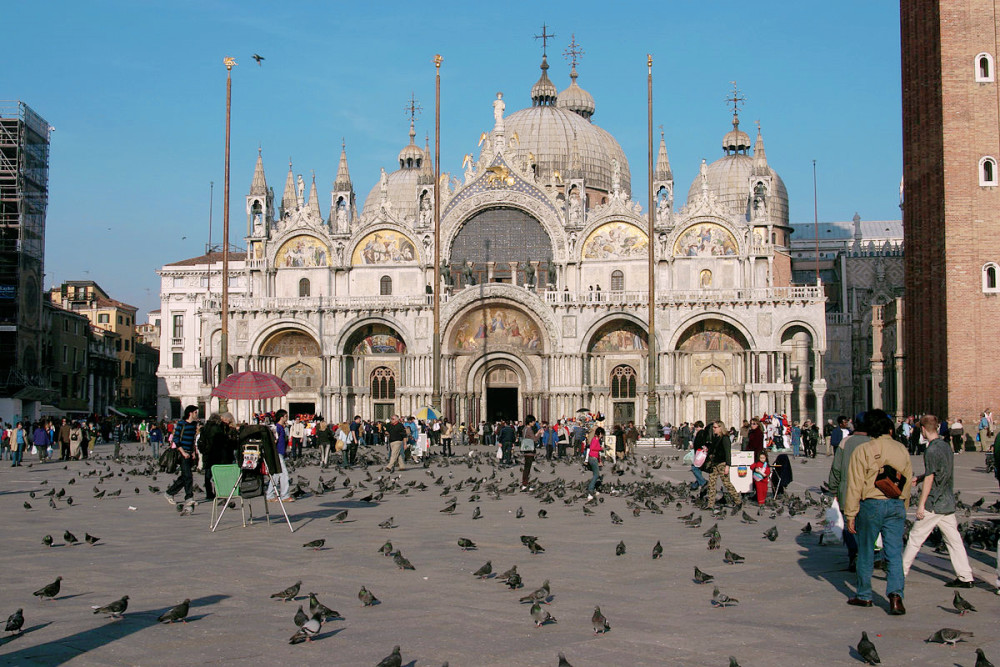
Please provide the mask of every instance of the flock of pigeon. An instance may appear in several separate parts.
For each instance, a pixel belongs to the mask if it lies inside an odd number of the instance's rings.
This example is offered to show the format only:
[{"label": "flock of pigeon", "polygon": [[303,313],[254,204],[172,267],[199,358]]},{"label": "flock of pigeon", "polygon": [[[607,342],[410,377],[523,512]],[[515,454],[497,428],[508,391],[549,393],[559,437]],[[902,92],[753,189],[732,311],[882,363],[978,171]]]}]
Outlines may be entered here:
[{"label": "flock of pigeon", "polygon": [[[383,463],[380,455],[370,450],[364,453],[361,471],[336,469],[334,478],[323,480],[324,469],[315,483],[303,475],[314,461],[298,464],[292,496],[298,498],[338,493],[341,500],[353,499],[366,516],[391,498],[435,491],[444,499],[440,515],[457,514],[461,494],[469,493],[465,502],[474,504],[470,519],[475,522],[484,516],[484,502],[517,495],[542,506],[534,511],[539,519],[547,519],[557,506],[595,518],[605,501],[619,510],[607,509],[612,532],[628,518],[676,512],[681,529],[700,529],[706,518],[714,524],[702,533],[708,552],[722,552],[722,564],[737,566],[747,561],[723,543],[723,526],[728,519],[751,525],[764,520],[771,524],[761,534],[761,539],[774,542],[779,539],[778,521],[784,517],[813,516],[822,526],[829,499],[804,492],[771,499],[755,516],[741,507],[716,507],[708,497],[691,492],[686,483],[665,481],[652,474],[680,455],[648,456],[610,468],[600,495],[588,497],[585,474],[558,474],[554,462],[545,481],[538,477],[527,494],[520,491],[519,469],[502,470],[493,458],[474,451],[458,460],[425,458],[422,463],[424,479],[409,472],[407,478],[370,472]],[[76,484],[77,479],[96,478],[93,499],[115,498],[133,491],[126,486],[132,478],[147,477],[154,483],[159,473],[147,457],[131,457],[125,461],[131,470],[109,461],[89,462],[66,485]],[[340,613],[322,604],[315,593],[308,593],[308,614],[301,603],[293,618],[295,630],[288,640],[290,644],[310,643],[319,637],[324,624],[344,620]],[[540,629],[557,623],[552,588],[549,579],[516,600],[528,610],[533,627]],[[983,507],[981,502],[959,508],[969,520],[961,527],[967,542],[996,549],[998,522],[970,517],[973,512],[996,512],[1000,507]],[[491,559],[471,573],[475,580],[494,580],[512,592],[525,588],[516,564],[501,573],[495,573]],[[714,576],[694,565],[694,584],[712,584],[713,592],[706,604],[721,609],[740,605],[738,597],[720,590]],[[377,551],[403,572],[418,569],[389,539]],[[108,604],[93,607],[93,613],[121,620],[128,607],[128,595]],[[951,645],[974,635],[970,632],[943,627],[926,640]],[[187,598],[158,617],[160,623],[186,622],[191,603]],[[863,633],[856,656],[868,664],[881,664],[877,650],[867,633]],[[589,618],[594,636],[608,634],[612,624],[597,605]],[[538,536],[525,534],[519,537],[530,558],[546,553]],[[59,509],[58,501],[72,507],[73,501],[64,488],[45,492],[51,509]],[[62,576],[34,593],[42,601],[55,599],[59,594]],[[301,580],[270,597],[285,602],[300,599]],[[19,634],[24,625],[23,609],[18,609],[7,619],[6,632]],[[952,605],[961,617],[977,609],[956,591]],[[381,604],[374,594],[362,585],[357,597],[363,608]],[[387,667],[403,664],[399,645],[378,664]],[[479,551],[475,540],[461,536],[456,543],[461,552]],[[303,549],[323,551],[328,538],[318,538],[302,544]],[[348,522],[349,510],[343,509],[328,518],[334,525]],[[653,561],[664,558],[664,547],[658,539],[649,552]],[[390,531],[398,526],[394,515],[377,523],[380,530]],[[615,558],[631,552],[622,538],[614,548]],[[976,667],[991,666],[982,649],[977,649]],[[67,529],[62,540],[71,547],[80,541]],[[113,491],[101,487],[111,480],[120,480],[123,485]],[[92,546],[102,539],[86,532],[84,541]],[[524,503],[513,513],[516,520],[527,516]],[[55,538],[45,534],[41,544],[52,547]],[[559,667],[570,666],[566,656],[559,652]],[[145,483],[150,494],[159,495],[160,487]],[[800,529],[803,534],[812,534],[812,520]],[[730,657],[730,667],[740,665],[735,657]],[[25,510],[38,512],[25,500]],[[461,480],[461,469],[468,469],[468,476]],[[143,492],[135,485],[134,494]]]}]

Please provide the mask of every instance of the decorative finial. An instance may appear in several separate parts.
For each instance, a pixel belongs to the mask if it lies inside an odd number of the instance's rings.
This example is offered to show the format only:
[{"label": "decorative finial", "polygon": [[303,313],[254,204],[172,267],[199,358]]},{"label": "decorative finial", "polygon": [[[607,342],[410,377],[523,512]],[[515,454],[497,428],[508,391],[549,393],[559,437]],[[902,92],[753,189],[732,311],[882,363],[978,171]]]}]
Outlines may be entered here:
[{"label": "decorative finial", "polygon": [[411,92],[411,97],[404,110],[410,117],[411,124],[415,121],[415,117],[419,115],[422,111],[422,107],[418,103],[413,92]]},{"label": "decorative finial", "polygon": [[543,27],[542,34],[533,36],[536,40],[541,39],[543,43],[543,58],[547,57],[547,41],[550,39],[555,37],[556,35],[551,33],[547,33],[547,25],[543,23]]},{"label": "decorative finial", "polygon": [[342,137],[342,150],[346,150],[346,142],[345,137]]},{"label": "decorative finial", "polygon": [[658,126],[660,131],[661,136],[661,140],[665,139],[664,138],[664,129],[662,124],[661,124]]},{"label": "decorative finial", "polygon": [[571,70],[570,77],[575,80],[577,76],[576,67],[581,56],[585,54],[585,52],[575,40],[575,32],[571,36],[571,42],[567,48],[563,53],[564,57],[571,62]]},{"label": "decorative finial", "polygon": [[647,65],[649,74],[651,74],[652,63],[653,61],[651,54],[647,54]]},{"label": "decorative finial", "polygon": [[761,132],[761,124],[759,119],[755,120],[755,124],[757,129],[758,136]]},{"label": "decorative finial", "polygon": [[435,54],[433,61],[437,69],[440,69],[443,58],[440,54]]},{"label": "decorative finial", "polygon": [[738,125],[738,113],[739,107],[745,103],[746,99],[738,88],[736,81],[730,81],[733,87],[731,96],[724,98],[727,103],[732,104],[734,117],[734,125]]},{"label": "decorative finial", "polygon": [[237,63],[233,57],[226,56],[224,59],[224,64],[227,70],[227,71],[231,71],[233,67],[237,65]]}]

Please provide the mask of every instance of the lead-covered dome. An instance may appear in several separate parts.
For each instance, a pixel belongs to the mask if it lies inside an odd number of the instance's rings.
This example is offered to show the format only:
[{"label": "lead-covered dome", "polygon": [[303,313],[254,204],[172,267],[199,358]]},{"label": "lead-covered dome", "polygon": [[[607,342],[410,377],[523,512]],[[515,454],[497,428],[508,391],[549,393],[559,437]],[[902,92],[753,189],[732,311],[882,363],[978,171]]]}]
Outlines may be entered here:
[{"label": "lead-covered dome", "polygon": [[[418,185],[431,163],[426,151],[415,144],[415,130],[411,121],[410,132],[410,141],[400,152],[398,158],[400,168],[386,175],[387,200],[391,206],[391,211],[398,217],[404,220],[415,220],[418,212]],[[382,199],[382,187],[381,180],[371,189],[364,202],[363,212],[373,211],[377,210]]]},{"label": "lead-covered dome", "polygon": [[[631,192],[629,166],[623,150],[612,135],[588,120],[594,111],[593,97],[574,83],[556,97],[555,87],[547,76],[548,64],[543,56],[541,76],[532,89],[532,106],[515,112],[503,119],[508,143],[514,150],[518,159],[535,164],[539,181],[547,182],[555,170],[564,180],[573,177],[577,169],[581,172],[587,188],[608,192],[612,191],[614,164],[618,165],[622,191]],[[517,142],[511,141],[515,132],[518,136]]]}]

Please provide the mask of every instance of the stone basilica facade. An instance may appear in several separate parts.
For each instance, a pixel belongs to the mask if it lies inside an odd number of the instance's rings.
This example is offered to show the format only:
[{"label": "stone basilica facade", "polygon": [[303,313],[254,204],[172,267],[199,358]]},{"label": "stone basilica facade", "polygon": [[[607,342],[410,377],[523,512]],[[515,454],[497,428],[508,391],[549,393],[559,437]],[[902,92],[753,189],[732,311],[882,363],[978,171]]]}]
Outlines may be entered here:
[{"label": "stone basilica facade", "polygon": [[[493,103],[492,123],[480,136],[478,156],[465,155],[462,176],[435,179],[429,149],[416,146],[413,125],[394,171],[383,170],[360,208],[343,150],[326,217],[313,179],[307,199],[304,180],[289,168],[280,207],[267,183],[260,156],[246,200],[247,252],[230,262],[230,362],[235,371],[260,370],[282,376],[293,388],[285,398],[232,406],[240,419],[250,410],[288,409],[293,413],[320,413],[334,420],[412,413],[432,400],[433,291],[441,296],[442,406],[450,419],[473,423],[484,419],[570,416],[581,408],[604,412],[612,423],[644,420],[647,400],[647,252],[656,258],[656,398],[661,422],[720,418],[730,424],[754,414],[778,411],[797,419],[822,417],[826,339],[823,289],[792,285],[787,191],[767,160],[760,129],[753,144],[735,114],[718,160],[702,164],[682,208],[674,207],[674,183],[663,137],[655,169],[656,210],[648,212],[632,200],[629,162],[613,136],[592,122],[595,99],[578,85],[574,66],[569,87],[558,93],[543,58],[541,76],[531,89],[531,106],[508,114],[501,94]],[[217,253],[161,267],[160,415],[169,414],[189,403],[212,405],[210,379],[219,366],[221,264]],[[433,202],[440,197],[442,280],[434,291]],[[655,238],[647,238],[647,214],[655,215]]]}]

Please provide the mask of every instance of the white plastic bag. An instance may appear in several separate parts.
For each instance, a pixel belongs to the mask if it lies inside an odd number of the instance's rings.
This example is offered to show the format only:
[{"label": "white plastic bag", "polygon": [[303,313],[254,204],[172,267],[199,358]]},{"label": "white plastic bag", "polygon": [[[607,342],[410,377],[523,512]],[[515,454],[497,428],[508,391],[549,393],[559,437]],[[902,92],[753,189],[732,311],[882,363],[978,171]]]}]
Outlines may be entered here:
[{"label": "white plastic bag", "polygon": [[503,453],[502,444],[500,447],[499,445],[496,454],[496,459],[500,461],[503,457]]},{"label": "white plastic bag", "polygon": [[833,543],[842,542],[843,540],[844,522],[838,501],[835,497],[832,504],[825,514],[826,525],[825,532],[826,537],[825,542]]}]

